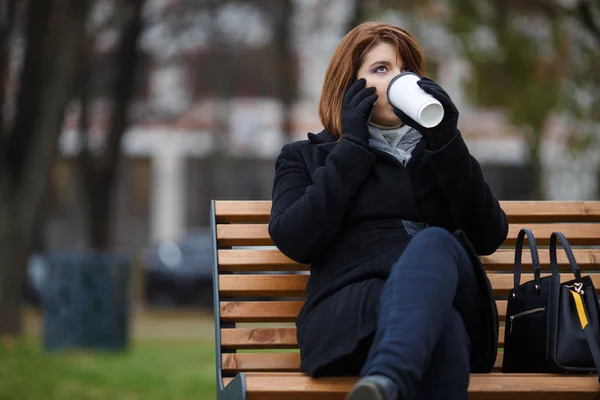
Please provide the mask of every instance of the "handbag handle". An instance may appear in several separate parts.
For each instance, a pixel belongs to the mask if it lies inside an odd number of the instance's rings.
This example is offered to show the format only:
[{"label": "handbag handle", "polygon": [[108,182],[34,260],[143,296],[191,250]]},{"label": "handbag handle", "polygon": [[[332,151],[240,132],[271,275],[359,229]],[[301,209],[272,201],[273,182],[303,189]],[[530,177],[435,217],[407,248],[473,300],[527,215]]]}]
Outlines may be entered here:
[{"label": "handbag handle", "polygon": [[560,240],[563,249],[567,256],[572,271],[574,275],[577,279],[581,279],[581,274],[570,245],[564,234],[561,232],[552,232],[550,239],[550,262],[552,269],[558,271],[557,254],[557,239]]},{"label": "handbag handle", "polygon": [[528,239],[534,274],[535,287],[539,292],[540,286],[540,280],[541,270],[536,240],[531,230],[526,228],[522,228],[519,233],[517,238],[515,251],[514,272],[514,286],[515,290],[512,295],[515,296],[516,290],[520,284],[522,264],[522,254],[525,236]]}]

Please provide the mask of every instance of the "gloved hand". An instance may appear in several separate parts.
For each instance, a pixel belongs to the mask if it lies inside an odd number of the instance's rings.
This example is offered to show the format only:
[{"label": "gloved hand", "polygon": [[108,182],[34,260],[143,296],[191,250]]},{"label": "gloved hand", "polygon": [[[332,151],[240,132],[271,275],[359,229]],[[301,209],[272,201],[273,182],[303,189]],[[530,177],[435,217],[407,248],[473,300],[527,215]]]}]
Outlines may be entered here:
[{"label": "gloved hand", "polygon": [[349,139],[354,140],[363,146],[368,147],[368,142],[370,136],[367,125],[369,115],[378,96],[374,87],[365,88],[366,84],[366,80],[361,78],[350,85],[344,97],[342,108],[342,120],[341,122],[343,135],[347,135]]},{"label": "gloved hand", "polygon": [[400,110],[394,107],[394,112],[401,120],[405,124],[419,131],[427,142],[429,148],[433,150],[441,148],[451,141],[457,134],[457,128],[459,112],[446,91],[432,80],[423,76],[417,83],[425,92],[431,95],[441,103],[444,109],[444,116],[441,122],[437,126],[430,128],[425,128],[419,124]]}]

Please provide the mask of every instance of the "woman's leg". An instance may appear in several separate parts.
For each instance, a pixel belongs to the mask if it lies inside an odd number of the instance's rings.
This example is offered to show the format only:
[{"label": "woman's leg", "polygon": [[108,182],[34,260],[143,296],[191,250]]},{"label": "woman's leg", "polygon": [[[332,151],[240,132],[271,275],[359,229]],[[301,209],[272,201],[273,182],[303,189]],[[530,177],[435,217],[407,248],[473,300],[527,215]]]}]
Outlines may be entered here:
[{"label": "woman's leg", "polygon": [[[368,358],[361,373],[362,376],[381,375],[391,379],[398,387],[400,399],[414,399],[429,367],[434,351],[438,345],[445,347],[441,340],[444,331],[448,329],[449,320],[454,313],[453,305],[463,307],[469,307],[468,293],[474,292],[465,287],[457,297],[458,284],[468,286],[474,281],[473,268],[463,247],[448,231],[438,228],[429,228],[416,235],[392,270],[382,293],[376,336]],[[450,328],[456,329],[454,321]],[[465,377],[468,381],[468,370]]]}]

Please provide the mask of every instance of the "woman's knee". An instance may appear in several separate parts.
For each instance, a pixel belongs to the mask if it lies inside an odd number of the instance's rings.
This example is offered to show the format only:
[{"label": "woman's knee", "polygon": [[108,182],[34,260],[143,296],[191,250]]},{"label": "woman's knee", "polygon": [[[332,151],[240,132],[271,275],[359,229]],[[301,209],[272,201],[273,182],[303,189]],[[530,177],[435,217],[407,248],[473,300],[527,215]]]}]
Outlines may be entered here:
[{"label": "woman's knee", "polygon": [[416,242],[422,245],[428,245],[438,247],[447,245],[454,246],[457,244],[459,244],[456,238],[447,230],[443,228],[437,227],[429,227],[419,232],[413,237],[412,242]]},{"label": "woman's knee", "polygon": [[413,238],[404,252],[392,269],[392,273],[403,275],[406,273],[415,273],[419,275],[425,274],[430,278],[437,276],[442,277],[445,283],[452,286],[452,282],[457,282],[462,270],[467,257],[461,245],[453,235],[443,228],[431,227],[420,232]]},{"label": "woman's knee", "polygon": [[420,232],[414,236],[410,243],[410,247],[416,247],[422,255],[429,254],[433,256],[442,257],[446,259],[454,259],[458,262],[462,262],[466,256],[465,250],[457,238],[444,228],[434,227],[430,227]]}]

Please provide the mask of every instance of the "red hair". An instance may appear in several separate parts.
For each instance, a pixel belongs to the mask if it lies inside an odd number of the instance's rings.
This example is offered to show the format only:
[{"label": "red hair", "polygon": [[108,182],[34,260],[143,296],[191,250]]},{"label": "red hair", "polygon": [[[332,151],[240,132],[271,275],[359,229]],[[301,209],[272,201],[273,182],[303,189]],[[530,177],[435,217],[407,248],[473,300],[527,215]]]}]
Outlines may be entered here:
[{"label": "red hair", "polygon": [[341,114],[343,98],[348,87],[354,78],[361,64],[363,56],[375,45],[382,42],[390,43],[395,47],[406,69],[419,75],[423,75],[425,71],[423,50],[419,42],[408,32],[393,25],[377,22],[366,22],[359,25],[352,30],[341,40],[330,61],[324,80],[319,106],[319,116],[326,131],[331,135],[338,138],[342,135],[341,120]]}]

